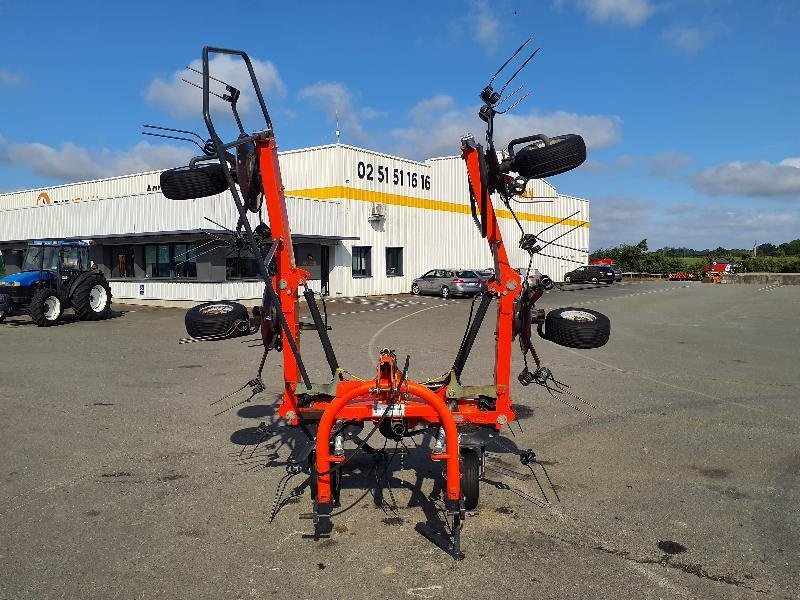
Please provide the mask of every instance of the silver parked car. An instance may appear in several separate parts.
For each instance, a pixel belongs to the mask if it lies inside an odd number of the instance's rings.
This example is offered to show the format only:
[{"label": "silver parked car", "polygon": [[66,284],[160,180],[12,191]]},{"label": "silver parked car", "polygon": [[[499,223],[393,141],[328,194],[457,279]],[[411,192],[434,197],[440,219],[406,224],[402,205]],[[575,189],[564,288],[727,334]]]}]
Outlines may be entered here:
[{"label": "silver parked car", "polygon": [[441,295],[444,299],[453,296],[471,296],[483,292],[485,288],[482,278],[474,270],[452,269],[435,269],[429,271],[422,276],[414,280],[411,287],[411,294],[426,294]]}]

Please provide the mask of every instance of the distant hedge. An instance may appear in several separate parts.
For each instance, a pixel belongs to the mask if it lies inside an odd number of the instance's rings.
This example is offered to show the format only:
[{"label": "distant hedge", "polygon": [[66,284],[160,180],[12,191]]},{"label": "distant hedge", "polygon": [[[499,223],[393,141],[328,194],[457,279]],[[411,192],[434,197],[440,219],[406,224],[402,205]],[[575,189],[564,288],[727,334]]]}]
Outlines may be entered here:
[{"label": "distant hedge", "polygon": [[[591,254],[590,259],[611,258],[623,272],[648,273],[671,273],[682,271],[699,274],[705,265],[710,265],[713,259],[725,259],[740,266],[740,271],[749,272],[800,273],[800,256],[747,256],[744,250],[726,254],[721,248],[711,252],[704,257],[678,257],[672,256],[674,249],[666,248],[652,252],[648,251],[646,239],[635,245],[623,244],[612,248],[600,249]],[[793,249],[793,242],[778,246],[776,251],[780,253],[784,248]]]},{"label": "distant hedge", "polygon": [[800,257],[776,257],[764,256],[762,257],[752,257],[744,258],[738,263],[742,265],[744,271],[751,272],[796,273],[800,273]]}]

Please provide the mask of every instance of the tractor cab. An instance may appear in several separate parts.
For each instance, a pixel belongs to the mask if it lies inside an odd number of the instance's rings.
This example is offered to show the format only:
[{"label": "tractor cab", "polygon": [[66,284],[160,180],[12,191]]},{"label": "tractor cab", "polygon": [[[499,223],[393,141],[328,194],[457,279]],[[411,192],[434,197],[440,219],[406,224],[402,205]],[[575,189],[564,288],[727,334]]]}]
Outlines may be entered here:
[{"label": "tractor cab", "polygon": [[0,323],[9,315],[28,313],[37,325],[44,326],[56,323],[61,319],[64,308],[72,307],[79,319],[94,320],[107,317],[110,311],[111,296],[110,287],[103,275],[92,270],[89,258],[89,243],[82,241],[37,240],[29,242],[20,272],[0,278]]},{"label": "tractor cab", "polygon": [[63,241],[32,241],[28,245],[22,266],[21,272],[25,273],[40,272],[40,281],[46,281],[54,277],[62,282],[79,273],[90,270],[88,247],[87,242]]}]

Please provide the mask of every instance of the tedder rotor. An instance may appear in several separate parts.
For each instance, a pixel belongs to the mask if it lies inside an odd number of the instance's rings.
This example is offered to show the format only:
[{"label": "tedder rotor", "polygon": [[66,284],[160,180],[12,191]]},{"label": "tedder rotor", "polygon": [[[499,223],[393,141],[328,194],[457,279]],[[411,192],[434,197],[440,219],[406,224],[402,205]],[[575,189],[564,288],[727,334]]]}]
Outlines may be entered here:
[{"label": "tedder rotor", "polygon": [[[345,455],[344,441],[357,441],[357,450],[372,450],[367,441],[375,431],[398,441],[423,429],[434,431],[430,459],[444,463],[444,503],[449,518],[445,532],[418,525],[419,531],[454,557],[463,558],[459,542],[466,512],[477,507],[486,448],[500,442],[499,431],[517,418],[511,398],[512,343],[517,338],[526,364],[518,379],[522,386],[537,382],[554,395],[571,394],[539,360],[531,340],[534,324],[542,338],[577,349],[599,347],[608,340],[610,328],[607,317],[587,309],[537,310],[533,305],[553,283],[547,276],[523,279],[510,264],[493,203],[498,197],[519,224],[509,201],[523,192],[528,180],[558,174],[579,166],[586,159],[583,139],[576,135],[553,137],[534,135],[513,140],[500,158],[493,142],[493,123],[498,107],[519,90],[503,97],[508,81],[498,93],[491,87],[495,77],[529,42],[524,43],[498,71],[480,95],[483,102],[479,117],[487,124],[485,149],[470,136],[461,139],[461,151],[468,177],[472,217],[494,258],[494,273],[469,323],[450,370],[432,381],[418,382],[409,377],[409,357],[401,365],[390,348],[380,351],[374,377],[356,381],[340,366],[313,291],[308,286],[310,273],[296,266],[272,121],[248,55],[241,51],[205,46],[202,56],[203,114],[210,138],[188,166],[162,172],[161,189],[169,199],[186,199],[213,195],[229,190],[239,215],[235,236],[253,251],[266,287],[258,312],[264,348],[257,376],[239,389],[250,391],[250,398],[265,389],[261,376],[269,350],[283,350],[284,386],[279,408],[280,417],[306,435],[310,443],[298,445],[288,462],[287,473],[278,488],[281,494],[287,478],[304,471],[310,474],[314,510],[305,516],[314,520],[316,537],[329,535],[338,500],[341,470],[353,455]],[[266,127],[253,133],[244,130],[236,105],[241,91],[209,75],[209,56],[213,54],[237,55],[245,62]],[[481,386],[461,385],[465,366],[491,303],[497,302],[494,382]],[[323,383],[312,383],[300,352],[298,303],[301,286],[333,379]],[[240,133],[237,140],[222,142],[210,114],[210,98],[212,94],[230,103]],[[522,231],[519,245],[530,254],[529,272],[535,255],[556,242]],[[269,221],[252,227],[247,212],[260,213],[264,204]],[[517,454],[524,465],[538,464],[534,453],[505,447]],[[210,91],[212,79],[226,86],[223,96]],[[367,422],[375,426],[365,438],[358,437]],[[531,353],[537,368],[528,371],[527,354]],[[513,79],[534,55],[535,51],[509,79]],[[263,426],[262,439],[275,433]]]}]

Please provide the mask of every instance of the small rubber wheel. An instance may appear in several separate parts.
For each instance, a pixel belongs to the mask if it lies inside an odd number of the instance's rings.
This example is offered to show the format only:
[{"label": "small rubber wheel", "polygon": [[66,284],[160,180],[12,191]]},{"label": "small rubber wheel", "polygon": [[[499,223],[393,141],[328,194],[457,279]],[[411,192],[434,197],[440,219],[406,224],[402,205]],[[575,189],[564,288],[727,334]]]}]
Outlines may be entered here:
[{"label": "small rubber wheel", "polygon": [[442,298],[446,299],[450,297],[450,290],[448,286],[442,286],[441,290],[441,294]]},{"label": "small rubber wheel", "polygon": [[512,170],[529,179],[534,178],[538,179],[552,176],[569,171],[581,165],[586,159],[586,147],[583,138],[575,133],[549,138],[548,142],[539,141],[520,150],[515,154],[512,165]]},{"label": "small rubber wheel", "polygon": [[41,288],[35,292],[31,301],[29,312],[32,320],[39,327],[51,326],[59,322],[63,314],[63,306],[57,295],[50,288]]},{"label": "small rubber wheel", "polygon": [[564,279],[564,283],[571,283],[571,279],[570,276],[565,276]]},{"label": "small rubber wheel", "polygon": [[105,319],[110,315],[112,294],[108,282],[102,274],[94,274],[84,277],[76,286],[72,293],[71,302],[74,312],[79,319],[91,321]]},{"label": "small rubber wheel", "polygon": [[185,324],[188,335],[195,338],[213,337],[222,339],[245,334],[249,331],[249,315],[246,307],[238,302],[226,301],[217,301],[200,304],[188,310],[185,316]]},{"label": "small rubber wheel", "polygon": [[0,324],[1,324],[5,321],[6,315],[6,311],[2,310],[0,310]]},{"label": "small rubber wheel", "polygon": [[418,284],[414,283],[411,287],[411,294],[415,295],[419,295],[420,292]]},{"label": "small rubber wheel", "polygon": [[562,346],[579,349],[586,349],[599,348],[608,342],[610,335],[610,321],[608,317],[599,312],[589,309],[572,307],[552,310],[546,315],[543,330],[541,325],[538,330],[541,337]]},{"label": "small rubber wheel", "polygon": [[461,491],[464,498],[464,505],[466,510],[473,510],[478,507],[479,499],[480,456],[477,450],[469,449],[461,449]]},{"label": "small rubber wheel", "polygon": [[199,198],[220,194],[228,189],[228,184],[223,167],[218,163],[205,163],[193,167],[182,167],[161,172],[160,181],[161,191],[168,199],[177,200],[183,200]]},{"label": "small rubber wheel", "polygon": [[597,277],[593,277],[591,280],[591,282],[596,284],[597,282],[598,284],[598,280]]}]

